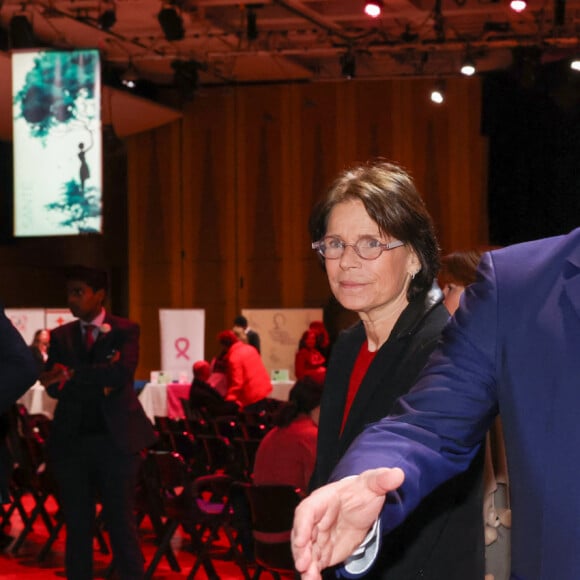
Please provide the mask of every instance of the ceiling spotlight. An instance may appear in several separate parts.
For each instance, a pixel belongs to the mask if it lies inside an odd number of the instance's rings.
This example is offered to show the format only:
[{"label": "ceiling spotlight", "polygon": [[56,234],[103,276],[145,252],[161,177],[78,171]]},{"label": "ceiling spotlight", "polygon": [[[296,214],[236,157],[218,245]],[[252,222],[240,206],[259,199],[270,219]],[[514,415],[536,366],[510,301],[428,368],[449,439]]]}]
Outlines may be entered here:
[{"label": "ceiling spotlight", "polygon": [[579,71],[580,73],[580,57],[575,57],[570,63],[570,68],[575,71]]},{"label": "ceiling spotlight", "polygon": [[121,77],[121,81],[124,86],[130,89],[135,89],[136,85],[139,78],[138,72],[132,63],[130,63],[127,69]]},{"label": "ceiling spotlight", "polygon": [[476,71],[475,62],[469,57],[467,57],[462,64],[460,70],[460,72],[464,75],[469,77],[474,75]]},{"label": "ceiling spotlight", "polygon": [[165,7],[158,13],[157,17],[166,39],[170,41],[183,39],[184,35],[184,29],[182,17],[174,7]]},{"label": "ceiling spotlight", "polygon": [[103,11],[98,18],[98,24],[101,29],[107,31],[113,27],[116,22],[116,11],[113,9],[108,9]]},{"label": "ceiling spotlight", "polygon": [[376,18],[381,15],[382,10],[383,6],[383,0],[366,0],[365,2],[364,11],[369,17]]},{"label": "ceiling spotlight", "polygon": [[514,12],[519,13],[523,12],[527,7],[527,1],[525,0],[511,0],[510,3],[510,7]]},{"label": "ceiling spotlight", "polygon": [[430,96],[431,101],[436,104],[440,104],[444,103],[445,99],[445,87],[443,81],[439,81],[436,85],[432,90]]}]

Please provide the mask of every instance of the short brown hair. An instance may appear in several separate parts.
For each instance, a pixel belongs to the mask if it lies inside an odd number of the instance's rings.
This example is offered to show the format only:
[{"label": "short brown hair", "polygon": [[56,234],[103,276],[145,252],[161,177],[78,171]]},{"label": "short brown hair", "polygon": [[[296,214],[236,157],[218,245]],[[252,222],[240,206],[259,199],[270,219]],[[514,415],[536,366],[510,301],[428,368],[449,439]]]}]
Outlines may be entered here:
[{"label": "short brown hair", "polygon": [[482,253],[474,250],[459,251],[448,254],[442,258],[442,265],[439,278],[442,284],[449,282],[457,283],[463,286],[467,286],[475,282],[477,269]]},{"label": "short brown hair", "polygon": [[432,219],[427,210],[424,201],[416,189],[411,176],[399,165],[381,160],[377,160],[358,165],[341,173],[328,190],[324,199],[316,205],[311,214],[309,222],[309,229],[312,241],[317,241],[325,236],[329,217],[332,209],[339,203],[353,199],[361,201],[370,218],[378,224],[381,234],[388,234],[412,247],[421,263],[421,269],[411,281],[407,294],[409,301],[417,295],[430,289],[439,269],[439,248]]}]

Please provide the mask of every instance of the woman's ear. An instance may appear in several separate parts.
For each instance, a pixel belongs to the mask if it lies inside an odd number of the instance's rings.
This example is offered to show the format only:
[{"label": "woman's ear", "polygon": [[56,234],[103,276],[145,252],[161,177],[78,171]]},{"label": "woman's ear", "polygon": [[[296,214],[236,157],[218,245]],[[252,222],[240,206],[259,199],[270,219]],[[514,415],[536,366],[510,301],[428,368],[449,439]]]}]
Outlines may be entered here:
[{"label": "woman's ear", "polygon": [[421,263],[416,253],[413,249],[410,249],[408,262],[407,267],[408,274],[412,279],[421,269]]}]

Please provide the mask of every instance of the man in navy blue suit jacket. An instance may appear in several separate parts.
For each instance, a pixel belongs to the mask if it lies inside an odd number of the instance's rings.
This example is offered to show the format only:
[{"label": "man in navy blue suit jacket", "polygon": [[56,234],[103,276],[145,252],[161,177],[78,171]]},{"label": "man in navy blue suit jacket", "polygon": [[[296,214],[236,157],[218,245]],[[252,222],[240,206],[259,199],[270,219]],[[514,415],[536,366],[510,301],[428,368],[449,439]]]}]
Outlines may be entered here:
[{"label": "man in navy blue suit jacket", "polygon": [[305,579],[319,578],[319,569],[346,560],[345,575],[364,575],[371,565],[381,535],[390,532],[434,487],[468,467],[494,417],[500,411],[504,425],[512,498],[512,580],[568,580],[580,578],[580,463],[577,459],[580,436],[580,228],[567,235],[514,246],[485,254],[479,268],[477,282],[466,290],[459,309],[444,332],[442,344],[434,354],[415,387],[399,401],[397,413],[368,427],[355,441],[333,474],[334,482],[315,492],[297,508],[293,538],[293,549],[297,568]]},{"label": "man in navy blue suit jacket", "polygon": [[48,441],[49,462],[56,479],[67,528],[65,561],[67,578],[71,580],[86,580],[92,577],[92,545],[96,500],[102,503],[106,527],[110,537],[116,571],[122,580],[143,578],[143,558],[140,550],[133,510],[136,479],[141,461],[141,451],[155,442],[154,431],[137,398],[134,388],[134,375],[139,353],[139,326],[126,319],[110,315],[103,307],[106,295],[107,277],[105,272],[80,266],[71,269],[67,275],[67,292],[69,309],[79,319],[51,331],[47,371],[40,376],[50,395],[58,399]]},{"label": "man in navy blue suit jacket", "polygon": [[35,383],[38,374],[33,356],[21,335],[4,313],[4,309],[0,305],[0,413],[7,411],[25,391]]},{"label": "man in navy blue suit jacket", "polygon": [[[6,441],[8,435],[10,423],[8,410],[27,389],[35,383],[38,374],[36,362],[23,338],[4,313],[4,309],[0,305],[0,503],[10,503],[9,484],[13,460]],[[0,550],[13,540],[9,535],[0,530]]]}]

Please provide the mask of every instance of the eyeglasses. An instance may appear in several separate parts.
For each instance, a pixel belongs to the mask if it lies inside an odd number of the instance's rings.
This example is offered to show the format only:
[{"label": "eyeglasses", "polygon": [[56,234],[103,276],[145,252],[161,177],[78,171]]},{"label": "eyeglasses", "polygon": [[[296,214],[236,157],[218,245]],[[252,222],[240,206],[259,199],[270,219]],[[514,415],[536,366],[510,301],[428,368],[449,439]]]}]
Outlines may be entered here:
[{"label": "eyeglasses", "polygon": [[403,241],[395,240],[388,243],[383,243],[375,238],[368,236],[361,237],[356,243],[352,244],[347,243],[335,236],[327,236],[322,239],[312,243],[312,249],[318,251],[320,255],[327,259],[337,259],[341,258],[347,246],[352,247],[356,254],[361,258],[367,260],[375,260],[385,251],[390,250],[405,245]]}]

